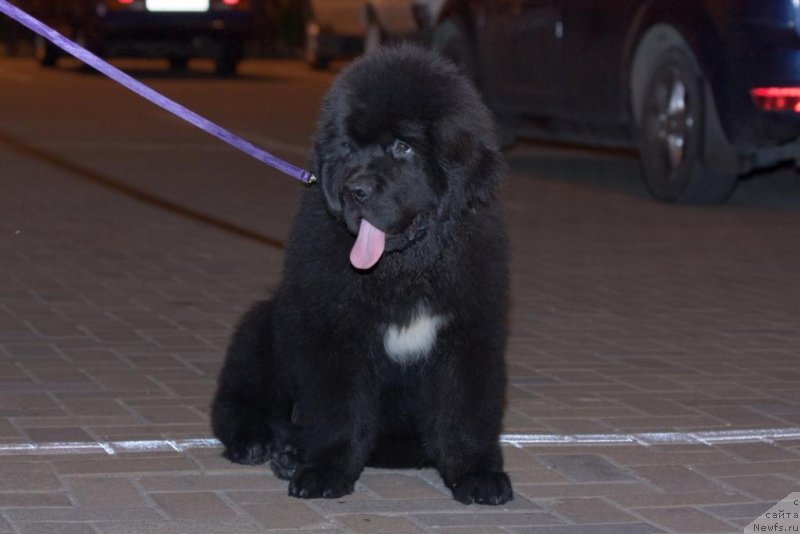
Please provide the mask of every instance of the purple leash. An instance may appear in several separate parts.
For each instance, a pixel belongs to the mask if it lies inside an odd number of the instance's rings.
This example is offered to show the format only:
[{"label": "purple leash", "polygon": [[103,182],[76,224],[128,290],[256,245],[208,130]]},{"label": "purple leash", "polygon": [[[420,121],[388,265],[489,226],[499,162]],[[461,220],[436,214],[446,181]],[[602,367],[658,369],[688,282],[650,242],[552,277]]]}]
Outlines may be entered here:
[{"label": "purple leash", "polygon": [[52,28],[5,0],[0,0],[0,11],[61,48],[84,63],[92,67],[118,83],[156,105],[264,163],[307,184],[312,184],[316,182],[314,174],[293,165],[263,150],[226,129],[212,122],[143,84],[62,35]]}]

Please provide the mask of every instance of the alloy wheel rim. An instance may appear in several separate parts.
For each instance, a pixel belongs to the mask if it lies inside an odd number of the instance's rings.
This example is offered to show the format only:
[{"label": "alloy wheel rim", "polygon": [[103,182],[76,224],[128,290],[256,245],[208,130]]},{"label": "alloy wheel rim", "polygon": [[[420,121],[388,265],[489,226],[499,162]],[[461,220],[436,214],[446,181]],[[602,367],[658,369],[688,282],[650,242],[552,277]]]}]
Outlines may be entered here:
[{"label": "alloy wheel rim", "polygon": [[666,72],[657,85],[653,108],[655,131],[655,140],[661,151],[665,156],[672,169],[676,169],[682,165],[686,157],[687,147],[694,124],[692,113],[690,96],[685,82],[674,68]]}]

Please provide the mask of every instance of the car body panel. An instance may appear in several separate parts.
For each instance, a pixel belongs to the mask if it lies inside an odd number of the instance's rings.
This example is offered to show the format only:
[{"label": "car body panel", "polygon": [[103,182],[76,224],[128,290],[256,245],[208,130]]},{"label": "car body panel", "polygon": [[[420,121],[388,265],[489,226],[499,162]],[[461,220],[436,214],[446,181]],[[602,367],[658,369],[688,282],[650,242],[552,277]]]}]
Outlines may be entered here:
[{"label": "car body panel", "polygon": [[703,82],[708,84],[725,138],[738,152],[751,153],[772,145],[794,142],[800,135],[800,114],[765,112],[757,108],[749,92],[754,87],[780,85],[800,86],[800,8],[794,0],[448,0],[442,11],[440,21],[456,16],[468,30],[478,64],[477,82],[493,110],[502,118],[512,120],[520,129],[555,138],[613,145],[636,146],[632,127],[637,113],[632,107],[632,66],[643,36],[658,23],[674,27],[690,47],[703,73]]},{"label": "car body panel", "polygon": [[64,34],[76,39],[91,50],[105,57],[219,57],[228,54],[240,56],[244,41],[253,32],[254,16],[250,0],[242,0],[238,6],[227,5],[221,0],[209,0],[209,9],[196,11],[176,11],[151,11],[146,0],[135,0],[125,3],[114,0],[88,0],[66,1],[55,0],[42,7],[42,16]]},{"label": "car body panel", "polygon": [[363,36],[363,14],[364,0],[310,0],[309,4],[313,18],[318,25],[321,32],[344,36],[354,37]]},{"label": "car body panel", "polygon": [[365,34],[369,23],[377,23],[381,33],[386,39],[423,39],[425,26],[429,27],[446,0],[310,0],[308,17],[315,25],[311,31],[318,32],[314,37],[314,46],[319,48],[318,55],[328,58],[351,57],[362,52]]},{"label": "car body panel", "polygon": [[391,35],[396,36],[404,36],[413,34],[418,28],[414,15],[413,8],[413,2],[408,0],[370,0],[367,6],[375,16],[382,30]]}]

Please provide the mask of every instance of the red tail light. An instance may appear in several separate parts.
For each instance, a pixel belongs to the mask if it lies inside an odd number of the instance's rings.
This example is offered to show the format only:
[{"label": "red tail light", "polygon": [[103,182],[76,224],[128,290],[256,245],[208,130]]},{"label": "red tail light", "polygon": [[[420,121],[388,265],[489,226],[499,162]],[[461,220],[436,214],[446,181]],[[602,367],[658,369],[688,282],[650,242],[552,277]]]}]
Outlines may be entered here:
[{"label": "red tail light", "polygon": [[751,89],[751,96],[755,102],[762,110],[769,111],[792,111],[800,114],[800,87],[763,87]]},{"label": "red tail light", "polygon": [[144,7],[144,2],[141,0],[105,0],[104,4],[106,8],[113,11],[134,9],[138,9]]},{"label": "red tail light", "polygon": [[246,10],[250,9],[251,0],[211,0],[211,9],[230,10],[234,10],[239,11]]}]

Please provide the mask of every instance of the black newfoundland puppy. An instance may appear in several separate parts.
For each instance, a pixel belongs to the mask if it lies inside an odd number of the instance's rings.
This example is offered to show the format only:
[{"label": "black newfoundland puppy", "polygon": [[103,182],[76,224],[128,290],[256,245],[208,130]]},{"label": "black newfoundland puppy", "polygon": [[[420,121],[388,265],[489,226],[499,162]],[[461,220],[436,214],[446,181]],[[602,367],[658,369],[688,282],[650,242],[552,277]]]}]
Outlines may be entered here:
[{"label": "black newfoundland puppy", "polygon": [[313,153],[313,169],[320,183],[305,192],[288,245],[282,282],[271,299],[256,304],[242,319],[232,339],[220,377],[212,414],[213,433],[224,445],[226,458],[242,464],[269,462],[276,475],[290,480],[289,495],[305,498],[334,498],[351,493],[364,467],[435,467],[456,499],[463,503],[503,504],[513,498],[511,484],[504,470],[499,442],[506,380],[504,361],[507,289],[507,242],[501,210],[495,195],[503,170],[491,117],[474,89],[447,61],[412,45],[385,49],[356,61],[339,76],[324,101]]}]

